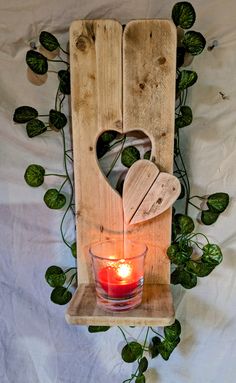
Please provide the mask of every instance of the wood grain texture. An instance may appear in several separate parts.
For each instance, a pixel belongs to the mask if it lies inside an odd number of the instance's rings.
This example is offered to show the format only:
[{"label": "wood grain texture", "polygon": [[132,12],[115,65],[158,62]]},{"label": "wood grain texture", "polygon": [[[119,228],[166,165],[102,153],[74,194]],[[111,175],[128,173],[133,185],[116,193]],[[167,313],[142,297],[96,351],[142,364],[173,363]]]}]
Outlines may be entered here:
[{"label": "wood grain texture", "polygon": [[[136,129],[142,131],[151,138],[152,148],[151,158],[161,171],[172,173],[173,169],[174,118],[175,101],[176,29],[171,21],[163,20],[136,20],[128,23],[124,31],[123,44],[123,132]],[[170,262],[165,252],[171,241],[171,208],[158,217],[140,224],[132,226],[126,225],[124,229],[125,237],[136,240],[144,241],[149,249],[147,257],[147,266],[145,270],[145,279],[147,283],[170,283]]]},{"label": "wood grain texture", "polygon": [[88,256],[88,247],[93,242],[123,236],[123,211],[121,197],[109,185],[99,168],[96,155],[96,142],[99,135],[105,130],[116,130],[122,133],[122,64],[121,60],[122,34],[122,26],[114,20],[81,20],[73,22],[70,32],[71,80],[71,87],[74,163],[77,238],[78,266],[78,279],[80,283],[92,282],[93,278],[90,260]]},{"label": "wood grain texture", "polygon": [[112,326],[118,325],[153,326],[166,326],[171,324],[174,322],[175,318],[170,285],[156,285],[148,284],[144,286],[144,288],[142,304],[133,310],[121,312],[110,312],[103,310],[96,305],[96,297],[95,286],[92,284],[80,284],[76,292],[73,297],[66,315],[66,319],[69,324],[91,325]]},{"label": "wood grain texture", "polygon": [[146,220],[152,219],[161,214],[175,202],[181,191],[181,186],[178,178],[169,173],[161,172],[155,164],[147,160],[140,160],[135,162],[128,172],[124,182],[123,195],[124,221],[130,225],[140,223],[140,222],[145,223]]}]

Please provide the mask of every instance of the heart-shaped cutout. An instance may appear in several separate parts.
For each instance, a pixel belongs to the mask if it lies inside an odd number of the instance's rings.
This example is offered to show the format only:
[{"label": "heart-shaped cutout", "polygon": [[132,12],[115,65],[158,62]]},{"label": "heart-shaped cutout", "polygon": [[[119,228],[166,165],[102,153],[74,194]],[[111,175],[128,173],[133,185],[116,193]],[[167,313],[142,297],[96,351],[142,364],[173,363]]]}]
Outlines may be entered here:
[{"label": "heart-shaped cutout", "polygon": [[124,182],[123,193],[123,199],[124,219],[127,224],[134,224],[142,222],[158,216],[170,207],[176,200],[180,194],[181,190],[181,186],[178,178],[168,173],[160,172],[157,166],[149,160],[139,160],[132,165],[127,174]]},{"label": "heart-shaped cutout", "polygon": [[124,180],[129,169],[135,161],[144,158],[150,158],[151,152],[151,142],[148,136],[141,131],[130,131],[124,134],[121,134],[115,131],[110,130],[102,133],[98,138],[96,148],[98,163],[100,169],[111,187],[117,191],[122,196]]}]

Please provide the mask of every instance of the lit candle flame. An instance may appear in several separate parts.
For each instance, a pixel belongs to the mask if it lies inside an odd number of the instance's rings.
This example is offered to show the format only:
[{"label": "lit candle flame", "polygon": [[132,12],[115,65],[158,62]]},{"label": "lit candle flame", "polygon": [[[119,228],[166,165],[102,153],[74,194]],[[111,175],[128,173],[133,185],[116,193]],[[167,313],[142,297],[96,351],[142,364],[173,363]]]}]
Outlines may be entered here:
[{"label": "lit candle flame", "polygon": [[123,278],[127,278],[131,273],[132,272],[132,268],[129,264],[125,263],[121,263],[117,268],[117,273],[119,276],[119,277]]}]

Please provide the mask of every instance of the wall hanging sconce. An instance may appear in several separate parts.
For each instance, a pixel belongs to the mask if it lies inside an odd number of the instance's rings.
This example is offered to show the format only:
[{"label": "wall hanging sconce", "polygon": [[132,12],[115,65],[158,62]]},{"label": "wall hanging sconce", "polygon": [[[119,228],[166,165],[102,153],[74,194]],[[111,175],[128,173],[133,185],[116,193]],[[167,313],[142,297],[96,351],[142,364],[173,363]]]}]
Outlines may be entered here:
[{"label": "wall hanging sconce", "polygon": [[[176,28],[170,20],[135,20],[128,23],[123,31],[122,26],[115,20],[80,20],[73,23],[70,30],[70,55],[71,59],[72,115],[77,228],[78,287],[69,305],[66,315],[68,323],[85,325],[150,325],[163,326],[170,325],[174,320],[174,312],[170,284],[170,263],[166,252],[171,240],[171,206],[180,193],[180,182],[172,175],[173,167],[176,55]],[[109,184],[99,167],[96,151],[97,140],[102,133],[109,130],[124,134],[131,131],[142,131],[150,139],[152,146],[150,161],[142,159],[134,163],[130,168],[125,178],[122,197]]]}]

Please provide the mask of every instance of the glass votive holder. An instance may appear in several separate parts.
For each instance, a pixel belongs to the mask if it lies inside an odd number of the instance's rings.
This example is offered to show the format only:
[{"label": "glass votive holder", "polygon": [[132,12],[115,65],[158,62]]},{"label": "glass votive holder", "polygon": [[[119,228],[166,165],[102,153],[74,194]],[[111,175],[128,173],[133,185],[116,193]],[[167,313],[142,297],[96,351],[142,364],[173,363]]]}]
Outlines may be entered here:
[{"label": "glass votive holder", "polygon": [[89,250],[92,260],[98,306],[106,310],[117,311],[129,310],[139,305],[142,300],[142,296],[144,277],[144,262],[147,251],[147,246],[143,243],[132,241],[107,240],[109,241],[99,242],[91,245]]}]

